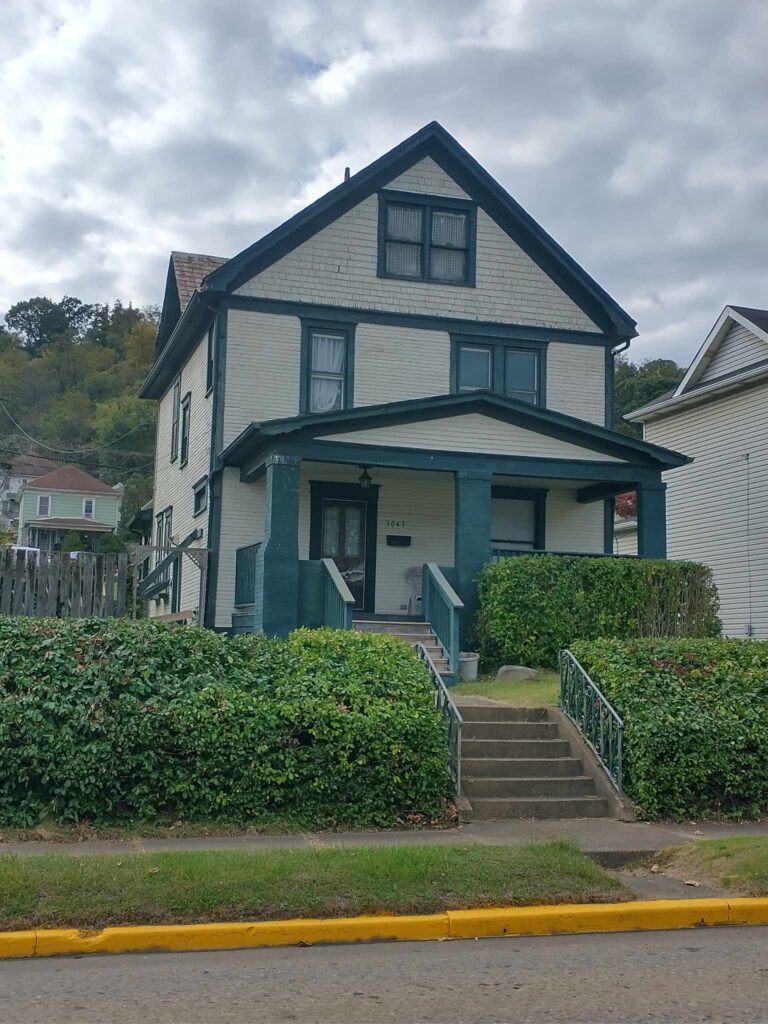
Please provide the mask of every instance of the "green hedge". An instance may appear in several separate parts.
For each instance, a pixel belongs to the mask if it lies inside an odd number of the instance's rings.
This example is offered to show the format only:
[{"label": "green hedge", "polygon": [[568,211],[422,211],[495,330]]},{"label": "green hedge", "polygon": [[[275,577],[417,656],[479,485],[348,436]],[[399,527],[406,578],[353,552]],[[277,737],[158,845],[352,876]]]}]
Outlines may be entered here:
[{"label": "green hedge", "polygon": [[250,820],[278,816],[322,823],[387,824],[400,812],[439,813],[447,790],[444,736],[426,669],[402,641],[383,635],[301,629],[285,641],[254,637],[228,638],[205,630],[126,620],[49,620],[0,618],[0,824],[26,826],[47,818],[109,822],[161,818]]},{"label": "green hedge", "polygon": [[756,816],[768,809],[768,642],[716,639],[650,639],[630,641],[604,640],[574,643],[572,651],[625,720],[625,791],[639,804],[647,817],[679,817],[713,813]]},{"label": "green hedge", "polygon": [[539,667],[556,667],[559,650],[579,639],[673,635],[684,636],[717,636],[720,632],[717,594],[709,568],[696,563],[626,558],[551,555],[516,556],[485,565],[479,578],[479,611],[476,623],[476,639],[483,662],[493,667],[506,663],[519,663]]}]

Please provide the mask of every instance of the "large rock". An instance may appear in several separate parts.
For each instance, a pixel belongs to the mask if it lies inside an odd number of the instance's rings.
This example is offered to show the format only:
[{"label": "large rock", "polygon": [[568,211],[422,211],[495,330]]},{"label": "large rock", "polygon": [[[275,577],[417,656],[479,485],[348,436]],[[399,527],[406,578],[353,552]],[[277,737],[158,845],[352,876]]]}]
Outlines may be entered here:
[{"label": "large rock", "polygon": [[496,674],[496,679],[500,681],[518,681],[535,680],[539,678],[539,671],[520,665],[504,665],[499,668]]}]

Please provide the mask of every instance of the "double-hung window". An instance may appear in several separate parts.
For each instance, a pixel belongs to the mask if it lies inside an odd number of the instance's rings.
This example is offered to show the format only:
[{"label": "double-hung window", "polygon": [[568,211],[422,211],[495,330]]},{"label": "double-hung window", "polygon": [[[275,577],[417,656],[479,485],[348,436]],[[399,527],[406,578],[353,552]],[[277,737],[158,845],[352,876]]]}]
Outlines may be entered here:
[{"label": "double-hung window", "polygon": [[170,461],[173,462],[178,458],[179,442],[180,412],[181,400],[181,381],[179,377],[174,384],[172,398],[172,419],[171,432]]},{"label": "double-hung window", "polygon": [[304,367],[301,394],[301,411],[308,413],[328,413],[351,407],[354,370],[353,363],[353,328],[348,325],[319,325],[304,324],[303,361]]},{"label": "double-hung window", "polygon": [[193,516],[198,516],[207,509],[208,493],[208,476],[206,475],[193,485]]},{"label": "double-hung window", "polygon": [[490,341],[455,341],[455,378],[454,391],[461,392],[486,390],[532,404],[543,404],[542,391],[542,363],[546,350],[539,346],[523,346],[501,340],[494,339]]},{"label": "double-hung window", "polygon": [[83,498],[83,519],[94,519],[94,498]]},{"label": "double-hung window", "polygon": [[181,404],[181,426],[180,449],[180,466],[185,466],[189,458],[190,430],[191,404],[191,394],[187,393]]},{"label": "double-hung window", "polygon": [[382,191],[379,196],[380,210],[379,239],[379,276],[457,285],[474,285],[475,208],[473,203],[446,197],[433,197]]},{"label": "double-hung window", "polygon": [[50,495],[38,495],[37,504],[37,515],[41,517],[48,517],[50,514]]}]

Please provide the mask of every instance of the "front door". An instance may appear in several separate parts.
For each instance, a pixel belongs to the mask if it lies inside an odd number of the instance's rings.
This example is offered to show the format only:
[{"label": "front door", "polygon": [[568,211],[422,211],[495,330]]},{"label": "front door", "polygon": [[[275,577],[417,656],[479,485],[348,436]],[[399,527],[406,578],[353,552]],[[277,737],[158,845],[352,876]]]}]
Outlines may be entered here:
[{"label": "front door", "polygon": [[355,599],[354,611],[365,609],[366,577],[366,535],[367,503],[363,501],[324,498],[322,508],[321,541],[321,557],[333,559]]}]

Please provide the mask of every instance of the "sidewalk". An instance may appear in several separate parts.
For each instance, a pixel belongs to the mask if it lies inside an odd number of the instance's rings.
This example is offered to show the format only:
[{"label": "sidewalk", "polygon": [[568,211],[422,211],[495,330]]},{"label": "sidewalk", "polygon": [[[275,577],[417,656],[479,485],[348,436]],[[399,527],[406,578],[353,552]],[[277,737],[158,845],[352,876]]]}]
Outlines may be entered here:
[{"label": "sidewalk", "polygon": [[56,853],[78,856],[85,854],[115,854],[194,850],[247,850],[377,846],[515,844],[566,838],[572,839],[582,851],[607,867],[619,867],[639,857],[652,855],[662,848],[705,839],[732,838],[739,836],[768,836],[768,821],[748,823],[709,823],[693,824],[626,822],[603,818],[560,820],[516,820],[480,821],[441,831],[378,831],[305,833],[293,835],[237,836],[169,839],[137,839],[129,841],[90,841],[67,843],[30,842],[0,843],[0,853],[27,856]]}]

